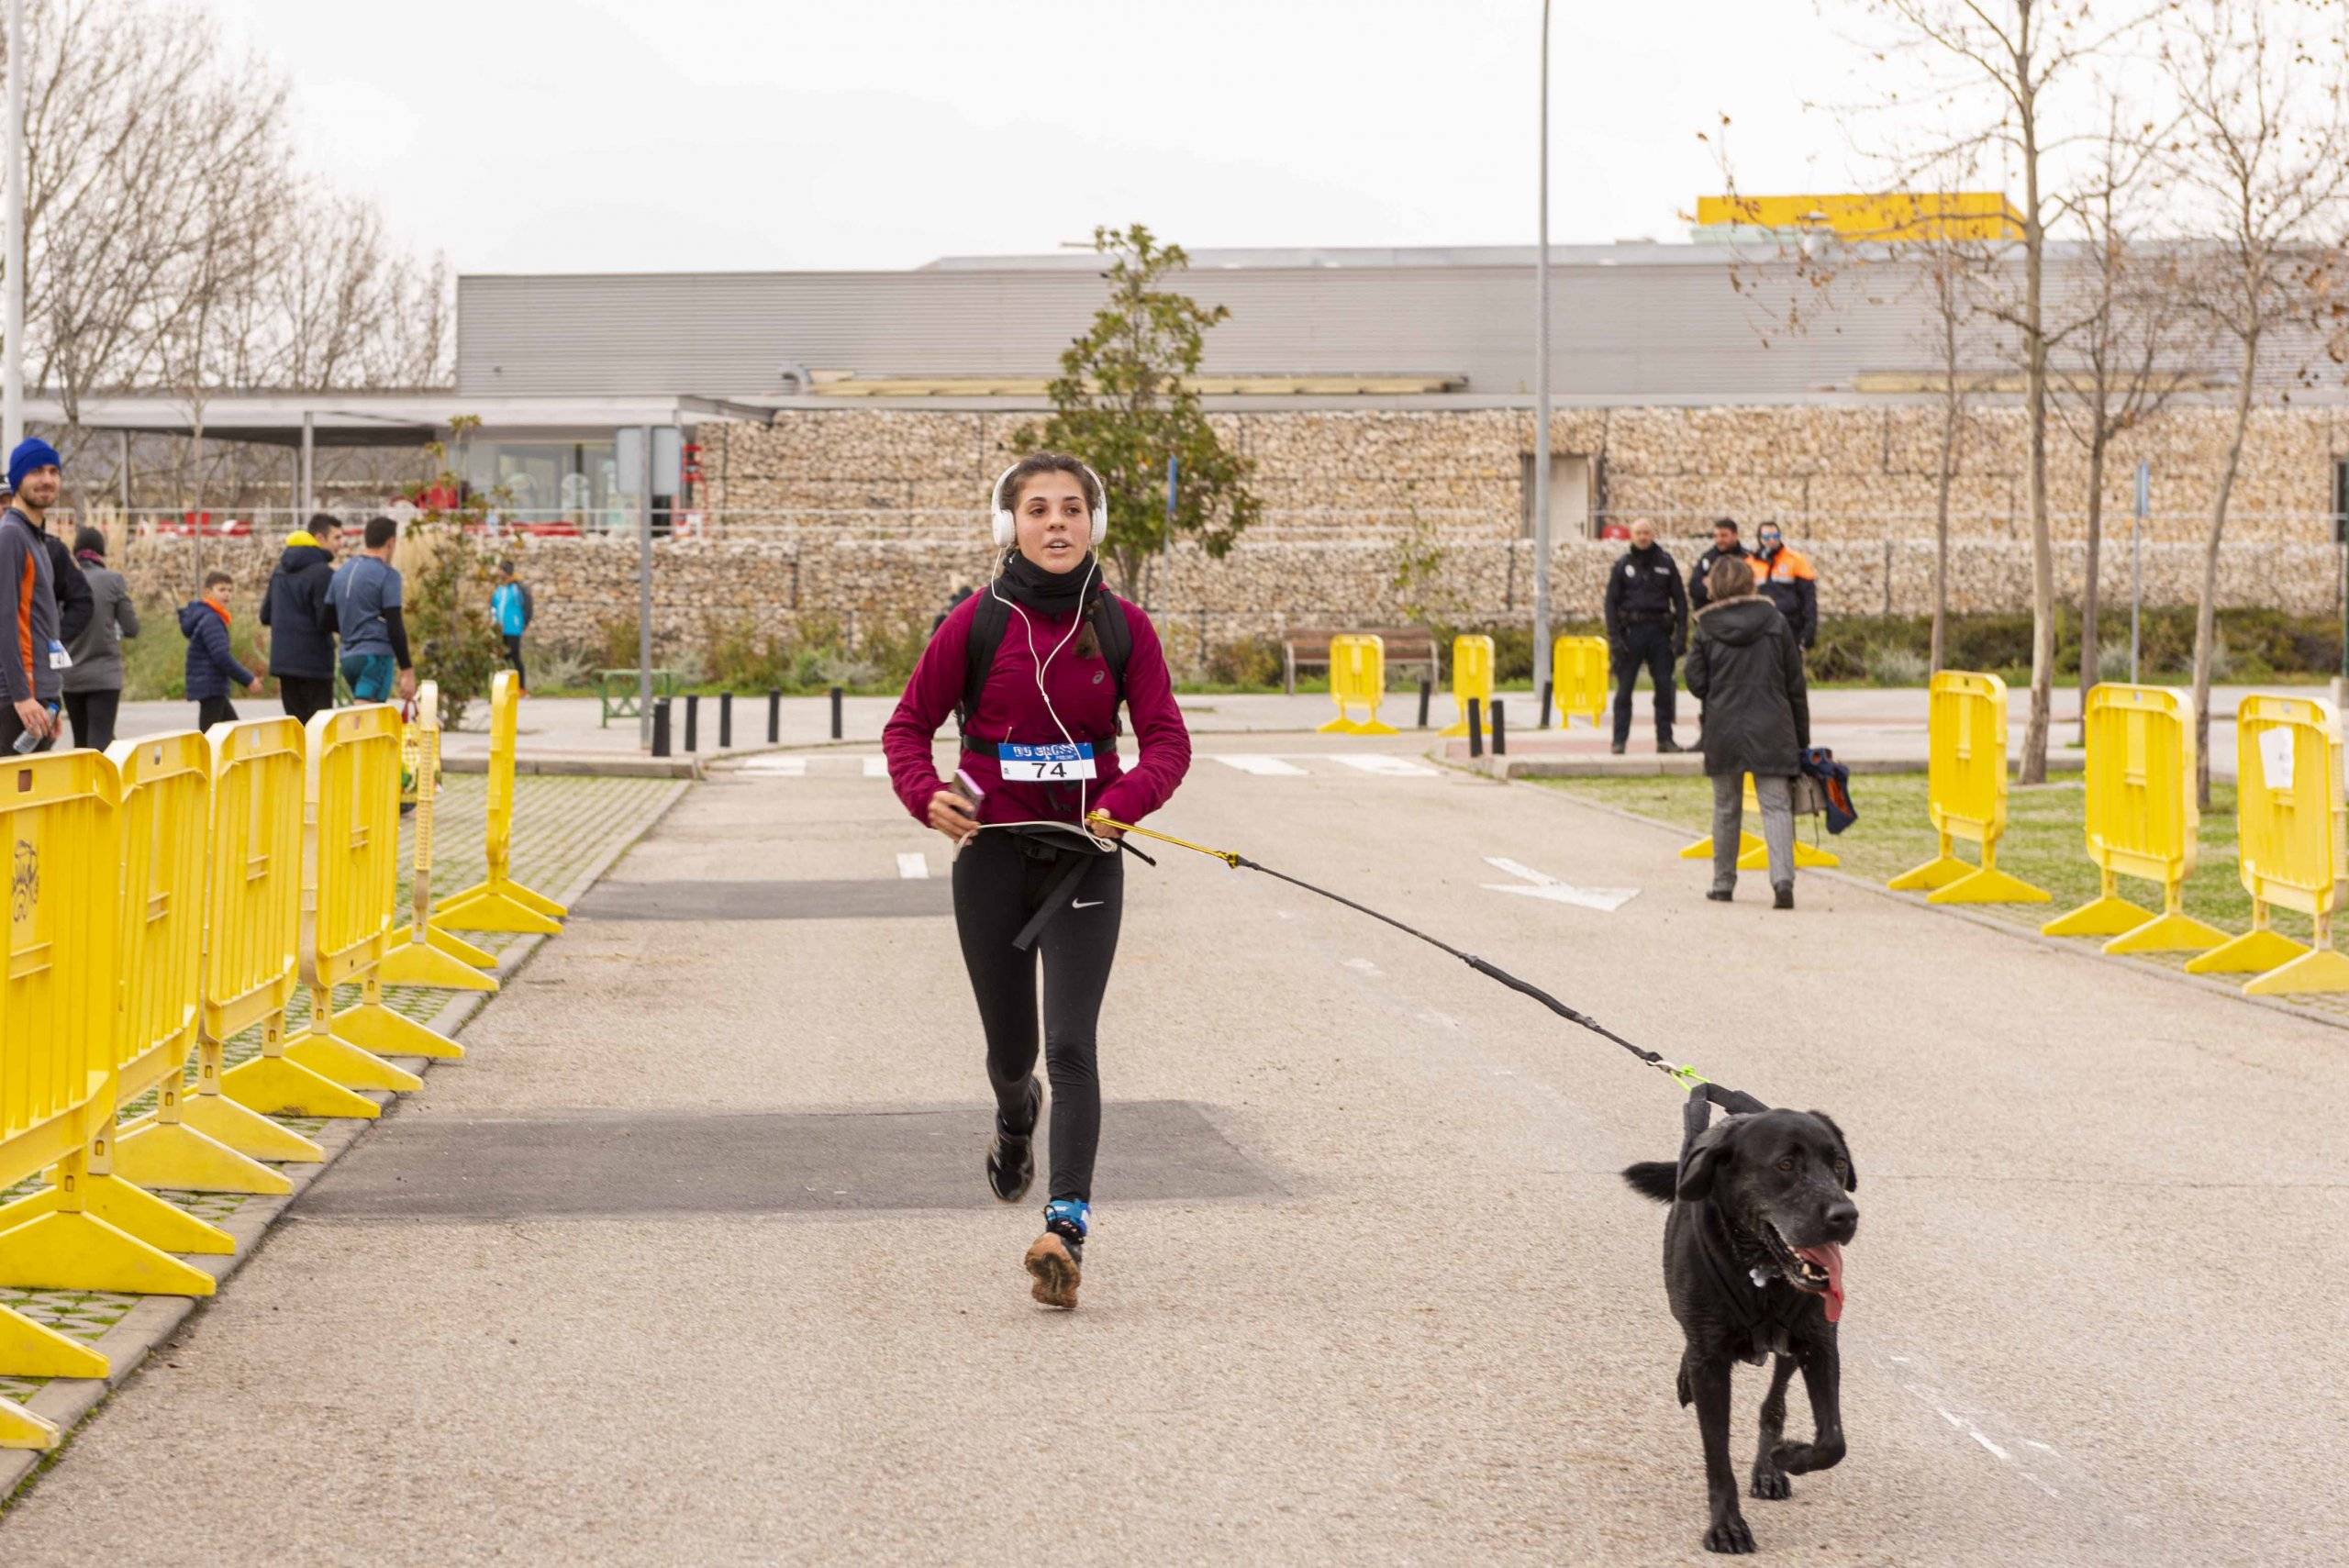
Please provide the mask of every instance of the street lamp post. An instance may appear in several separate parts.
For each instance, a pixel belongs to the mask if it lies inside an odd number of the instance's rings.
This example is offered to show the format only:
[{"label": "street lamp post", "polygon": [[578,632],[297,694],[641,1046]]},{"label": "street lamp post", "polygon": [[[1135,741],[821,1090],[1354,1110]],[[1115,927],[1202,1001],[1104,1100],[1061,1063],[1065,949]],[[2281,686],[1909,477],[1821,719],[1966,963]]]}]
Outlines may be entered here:
[{"label": "street lamp post", "polygon": [[26,170],[23,149],[26,97],[24,29],[24,0],[7,0],[6,28],[7,71],[7,143],[5,168],[5,197],[0,197],[6,227],[5,306],[0,308],[0,337],[5,337],[5,348],[0,350],[6,366],[0,372],[0,451],[12,451],[24,434],[22,369],[24,300]]},{"label": "street lamp post", "polygon": [[1535,274],[1537,301],[1533,497],[1534,538],[1532,674],[1537,710],[1551,679],[1551,406],[1549,247],[1549,141],[1550,0],[1543,0],[1540,82],[1538,176],[1538,239]]}]

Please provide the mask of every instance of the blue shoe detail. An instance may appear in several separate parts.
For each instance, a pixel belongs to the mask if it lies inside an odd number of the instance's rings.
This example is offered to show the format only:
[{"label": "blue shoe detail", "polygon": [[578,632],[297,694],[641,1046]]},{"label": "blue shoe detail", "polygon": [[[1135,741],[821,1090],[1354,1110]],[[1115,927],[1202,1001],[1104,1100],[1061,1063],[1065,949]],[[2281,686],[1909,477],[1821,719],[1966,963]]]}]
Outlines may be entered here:
[{"label": "blue shoe detail", "polygon": [[1079,1200],[1056,1200],[1048,1203],[1044,1209],[1045,1223],[1048,1229],[1064,1225],[1073,1227],[1079,1240],[1085,1240],[1089,1231],[1089,1204]]}]

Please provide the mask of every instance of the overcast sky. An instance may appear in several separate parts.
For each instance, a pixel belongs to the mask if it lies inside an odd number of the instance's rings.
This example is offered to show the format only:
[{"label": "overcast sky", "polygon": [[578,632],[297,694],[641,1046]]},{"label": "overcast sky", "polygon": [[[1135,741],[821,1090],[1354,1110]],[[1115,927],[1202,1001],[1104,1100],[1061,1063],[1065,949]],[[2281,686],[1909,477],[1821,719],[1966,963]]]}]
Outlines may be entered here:
[{"label": "overcast sky", "polygon": [[[273,59],[293,83],[303,156],[317,172],[380,202],[399,235],[468,271],[897,268],[947,254],[1047,250],[1103,223],[1140,219],[1188,246],[1489,244],[1532,240],[1540,0],[406,0],[396,8],[285,0],[207,0],[234,37]],[[1557,0],[1553,49],[1553,239],[1679,239],[1694,196],[1719,184],[1711,153],[1695,134],[1731,112],[1741,184],[1746,189],[1846,188],[1852,162],[1833,120],[1800,108],[1806,84],[1849,84],[1854,57],[1804,0],[1694,0],[1647,6]]]}]

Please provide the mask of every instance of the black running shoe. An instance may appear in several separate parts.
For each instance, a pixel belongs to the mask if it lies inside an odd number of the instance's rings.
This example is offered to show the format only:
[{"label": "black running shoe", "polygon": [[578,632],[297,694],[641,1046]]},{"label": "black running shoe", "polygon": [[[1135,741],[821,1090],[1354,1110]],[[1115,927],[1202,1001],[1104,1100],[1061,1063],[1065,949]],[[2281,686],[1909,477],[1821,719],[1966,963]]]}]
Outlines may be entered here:
[{"label": "black running shoe", "polygon": [[1795,906],[1793,883],[1775,884],[1774,892],[1775,895],[1774,907],[1777,910],[1792,910]]},{"label": "black running shoe", "polygon": [[1032,1138],[1041,1102],[1041,1084],[1030,1076],[1027,1103],[1028,1133],[1016,1136],[1004,1131],[999,1116],[985,1157],[986,1178],[993,1193],[1003,1203],[1016,1203],[1024,1198],[1031,1186],[1034,1172]]}]

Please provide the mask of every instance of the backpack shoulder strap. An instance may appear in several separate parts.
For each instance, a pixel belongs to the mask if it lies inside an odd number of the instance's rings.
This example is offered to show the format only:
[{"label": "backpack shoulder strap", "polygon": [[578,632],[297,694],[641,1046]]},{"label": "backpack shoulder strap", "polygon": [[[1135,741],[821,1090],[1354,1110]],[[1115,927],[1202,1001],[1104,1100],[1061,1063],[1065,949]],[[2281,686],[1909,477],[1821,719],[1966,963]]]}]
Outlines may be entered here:
[{"label": "backpack shoulder strap", "polygon": [[1097,640],[1108,671],[1113,695],[1113,734],[1122,735],[1126,670],[1132,650],[1132,634],[1127,606],[1114,595],[1104,589],[1094,601],[1090,618]]},{"label": "backpack shoulder strap", "polygon": [[965,676],[962,698],[957,709],[958,733],[967,741],[969,723],[974,714],[985,682],[1008,627],[1008,612],[1005,603],[985,586],[974,596],[977,600],[966,644]]}]

